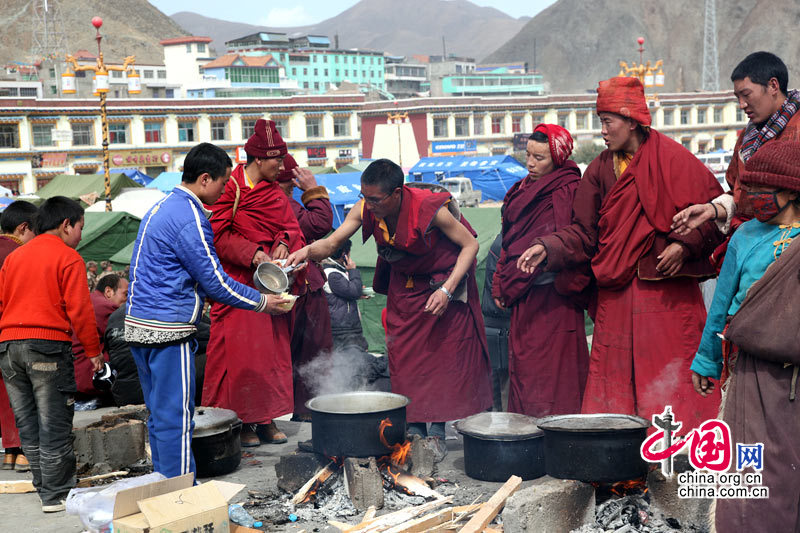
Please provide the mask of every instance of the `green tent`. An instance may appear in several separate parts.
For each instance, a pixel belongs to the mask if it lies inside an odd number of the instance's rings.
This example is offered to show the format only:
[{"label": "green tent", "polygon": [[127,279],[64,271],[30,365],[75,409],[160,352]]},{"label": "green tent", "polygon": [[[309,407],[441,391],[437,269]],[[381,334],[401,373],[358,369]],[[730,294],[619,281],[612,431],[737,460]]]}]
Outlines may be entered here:
[{"label": "green tent", "polygon": [[[476,279],[480,293],[482,292],[485,274],[486,259],[493,240],[500,231],[500,208],[463,208],[462,212],[470,224],[477,233],[480,247],[477,258]],[[370,351],[378,353],[385,353],[385,334],[381,320],[381,313],[386,304],[386,296],[377,293],[373,298],[359,301],[359,306],[364,334],[369,344]],[[368,286],[372,285],[377,255],[376,245],[373,238],[362,244],[361,233],[360,229],[351,239],[352,243],[351,256],[361,272],[363,283]]]},{"label": "green tent", "polygon": [[137,235],[140,223],[140,219],[126,212],[100,212],[96,213],[88,212],[85,216],[85,221],[81,241],[76,249],[85,261],[105,261],[134,241]]},{"label": "green tent", "polygon": [[109,260],[112,264],[115,270],[120,270],[125,268],[123,267],[130,265],[132,259],[132,255],[135,242],[135,239],[128,244],[128,245],[121,249],[110,257]]},{"label": "green tent", "polygon": [[325,174],[338,173],[337,167],[325,166],[310,166],[308,167],[313,174]]},{"label": "green tent", "polygon": [[364,161],[362,160],[357,163],[353,163],[345,165],[338,169],[339,174],[340,173],[359,172],[363,172],[372,161]]},{"label": "green tent", "polygon": [[[38,190],[35,194],[40,198],[45,199],[55,196],[65,196],[79,201],[81,195],[96,193],[103,200],[105,193],[104,174],[75,175],[61,174],[56,176],[46,185]],[[143,186],[122,173],[111,173],[110,177],[111,187],[111,199],[115,198],[124,188],[137,188]]]}]

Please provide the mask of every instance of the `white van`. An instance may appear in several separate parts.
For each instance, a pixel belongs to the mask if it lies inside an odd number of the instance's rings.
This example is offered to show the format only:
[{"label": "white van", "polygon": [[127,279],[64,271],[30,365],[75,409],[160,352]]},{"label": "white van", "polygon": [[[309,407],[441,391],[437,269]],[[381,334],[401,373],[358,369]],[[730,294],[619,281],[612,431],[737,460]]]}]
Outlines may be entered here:
[{"label": "white van", "polygon": [[716,151],[711,153],[699,154],[695,156],[702,162],[715,174],[726,171],[732,158],[733,152],[731,151]]}]

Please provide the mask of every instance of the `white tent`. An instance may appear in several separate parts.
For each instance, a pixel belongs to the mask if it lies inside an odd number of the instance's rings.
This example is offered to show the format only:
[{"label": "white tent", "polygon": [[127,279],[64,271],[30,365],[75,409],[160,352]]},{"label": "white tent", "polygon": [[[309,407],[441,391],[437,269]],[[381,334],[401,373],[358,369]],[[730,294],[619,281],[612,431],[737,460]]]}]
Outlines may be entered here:
[{"label": "white tent", "polygon": [[[132,188],[123,191],[116,198],[112,199],[112,210],[127,212],[139,218],[143,218],[146,213],[152,206],[167,194],[157,189],[147,188]],[[105,211],[105,201],[101,198],[85,210],[88,212],[101,212]]]}]

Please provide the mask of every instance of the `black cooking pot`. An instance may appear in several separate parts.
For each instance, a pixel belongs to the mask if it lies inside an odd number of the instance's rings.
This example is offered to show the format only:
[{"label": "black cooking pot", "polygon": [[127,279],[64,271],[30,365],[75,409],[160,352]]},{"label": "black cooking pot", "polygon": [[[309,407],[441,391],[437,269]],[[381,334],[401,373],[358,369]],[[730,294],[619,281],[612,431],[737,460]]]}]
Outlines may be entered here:
[{"label": "black cooking pot", "polygon": [[545,474],[543,442],[543,432],[536,426],[536,419],[522,414],[499,412],[483,412],[455,422],[455,429],[463,435],[465,470],[467,475],[472,478],[487,481],[506,481],[511,475],[516,475],[525,480],[535,479]]},{"label": "black cooking pot", "polygon": [[651,424],[644,419],[636,416],[617,414],[575,414],[551,416],[539,419],[538,426],[544,433],[545,465],[547,474],[555,478],[580,480],[586,482],[612,482],[635,479],[644,476],[648,470],[648,464],[641,458],[640,447]]},{"label": "black cooking pot", "polygon": [[390,453],[391,449],[381,442],[380,433],[381,421],[388,419],[392,424],[384,429],[384,437],[389,446],[404,442],[406,433],[406,407],[410,401],[407,397],[397,394],[382,392],[351,392],[318,396],[308,401],[305,406],[312,412],[312,438],[314,451],[329,457],[360,457],[381,456]]},{"label": "black cooking pot", "polygon": [[192,441],[192,450],[195,460],[198,477],[207,477],[223,475],[232,472],[239,466],[241,459],[241,452],[240,433],[242,424],[234,411],[219,408],[207,407],[197,407],[195,411],[194,419],[195,425]]}]

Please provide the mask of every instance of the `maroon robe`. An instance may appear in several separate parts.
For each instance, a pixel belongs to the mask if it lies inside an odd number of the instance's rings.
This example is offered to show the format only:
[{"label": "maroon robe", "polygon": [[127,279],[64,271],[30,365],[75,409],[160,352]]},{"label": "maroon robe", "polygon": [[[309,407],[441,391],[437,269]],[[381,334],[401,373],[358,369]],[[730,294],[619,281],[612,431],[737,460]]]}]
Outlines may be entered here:
[{"label": "maroon robe", "polygon": [[[91,361],[85,355],[85,350],[73,331],[72,344],[72,348],[74,359],[75,380],[78,392],[89,395],[97,396],[109,394],[98,390],[94,386],[92,382],[94,371]],[[117,309],[101,292],[93,290],[90,295],[90,299],[94,309],[98,333],[99,337],[102,341],[108,322],[110,315]],[[102,345],[104,361],[109,361],[109,356],[106,348]]]},{"label": "maroon robe", "polygon": [[521,272],[516,265],[518,259],[534,239],[551,233],[569,225],[574,195],[580,181],[580,172],[574,161],[567,161],[563,166],[536,180],[526,178],[516,183],[505,195],[502,226],[503,244],[492,286],[493,296],[505,302],[512,312],[509,339],[509,397],[508,410],[536,417],[579,412],[588,371],[589,352],[586,340],[583,309],[575,305],[568,297],[560,295],[554,286],[554,275],[537,270],[532,276]]},{"label": "maroon robe", "polygon": [[[331,322],[327,299],[322,288],[325,282],[325,276],[315,262],[309,262],[306,278],[307,290],[295,303],[292,318],[292,330],[291,349],[294,378],[294,403],[293,414],[296,416],[311,413],[304,404],[313,397],[315,391],[310,390],[298,371],[304,365],[316,358],[318,354],[332,351]],[[315,189],[325,190],[323,186],[306,191],[302,198],[304,205],[290,197],[290,203],[307,243],[324,237],[332,230],[333,212],[327,194],[318,196],[314,194]]]},{"label": "maroon robe", "polygon": [[[671,217],[688,205],[708,202],[723,191],[708,169],[679,144],[652,129],[625,171],[617,178],[612,152],[606,150],[589,165],[576,193],[572,224],[553,234],[536,240],[548,250],[546,270],[556,271],[590,261],[597,283],[595,323],[587,384],[582,405],[582,412],[609,412],[635,414],[650,420],[652,414],[662,412],[665,405],[671,405],[687,431],[717,414],[719,391],[711,400],[702,398],[693,391],[689,369],[701,336],[706,314],[697,280],[715,273],[707,258],[723,238],[711,221],[683,236],[670,232]],[[655,269],[657,257],[669,242],[681,242],[689,254],[679,274],[666,280]]]},{"label": "maroon robe", "polygon": [[[395,235],[389,239],[377,218],[361,203],[363,239],[375,238],[379,253],[373,284],[377,293],[387,294],[386,337],[392,391],[409,397],[412,401],[407,408],[407,421],[411,423],[447,421],[465,417],[487,409],[492,403],[488,351],[475,276],[475,263],[463,279],[468,302],[450,301],[443,316],[437,317],[423,310],[434,289],[431,284],[441,284],[447,279],[455,265],[460,248],[432,225],[436,212],[451,201],[451,195],[403,187],[401,207]],[[474,231],[462,216],[461,223],[474,235]]]},{"label": "maroon robe", "polygon": [[[203,389],[203,405],[233,409],[242,421],[249,424],[267,424],[274,418],[291,412],[293,407],[292,370],[290,347],[290,314],[274,316],[235,308],[214,302],[211,311],[211,327]],[[305,242],[287,197],[276,182],[259,181],[252,190],[246,182],[243,165],[239,165],[233,172],[222,196],[211,208],[215,247],[223,268],[233,279],[253,287],[252,258],[259,249],[271,255],[281,241],[286,242],[292,252],[301,248]],[[292,292],[305,291],[304,276],[299,276]],[[233,211],[237,183],[241,192],[235,216]]]},{"label": "maroon robe", "polygon": [[[5,448],[15,448],[20,447],[20,439],[14,416],[3,380],[0,377],[0,437]],[[13,237],[5,235],[0,235],[0,268],[7,256],[21,245],[21,241]]]}]

